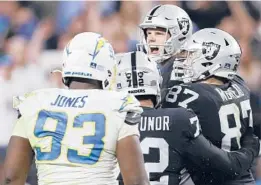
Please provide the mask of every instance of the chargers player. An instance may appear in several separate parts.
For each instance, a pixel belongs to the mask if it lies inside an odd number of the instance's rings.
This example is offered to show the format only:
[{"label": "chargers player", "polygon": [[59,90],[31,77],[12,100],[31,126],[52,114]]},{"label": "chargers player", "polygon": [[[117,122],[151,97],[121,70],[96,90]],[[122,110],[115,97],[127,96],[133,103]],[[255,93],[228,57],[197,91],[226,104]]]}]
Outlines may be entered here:
[{"label": "chargers player", "polygon": [[[235,176],[250,168],[252,162],[255,156],[257,156],[259,150],[258,139],[251,137],[246,137],[242,144],[247,148],[242,148],[236,152],[227,152],[211,144],[201,133],[200,125],[197,117],[193,111],[182,108],[164,108],[154,109],[155,105],[160,101],[160,92],[159,87],[161,79],[155,62],[149,60],[145,54],[141,52],[133,52],[131,53],[122,54],[117,66],[117,76],[116,81],[118,91],[127,92],[136,96],[144,110],[142,114],[141,121],[139,125],[142,151],[143,151],[146,168],[151,184],[170,185],[178,185],[180,181],[181,170],[183,169],[188,159],[194,162],[199,166],[209,168],[209,166],[225,175]],[[120,175],[118,180],[121,180]]]},{"label": "chargers player", "polygon": [[[180,85],[173,86],[169,91],[163,103],[163,107],[182,107],[192,109],[197,115],[200,121],[203,135],[211,141],[215,145],[227,151],[233,151],[237,150],[241,147],[241,143],[243,136],[252,135],[253,131],[253,121],[252,112],[250,104],[250,93],[248,89],[241,78],[236,75],[241,55],[241,50],[239,45],[235,39],[227,33],[221,30],[213,28],[209,28],[198,31],[194,34],[181,49],[173,66],[173,79],[182,80],[185,82],[191,81],[193,83],[187,83]],[[246,170],[242,175],[230,182],[231,178],[213,170],[201,170],[193,166],[193,162],[188,168],[192,178],[197,185],[201,185],[242,184],[246,185],[254,184],[254,180],[250,171]]]},{"label": "chargers player", "polygon": [[144,168],[143,157],[140,147],[138,126],[137,124],[140,120],[140,114],[142,111],[138,101],[132,96],[114,91],[108,91],[115,76],[114,70],[115,66],[115,59],[114,52],[110,44],[102,37],[98,34],[89,32],[85,32],[77,35],[70,41],[64,50],[62,75],[64,84],[70,89],[43,89],[32,92],[16,100],[15,107],[19,110],[20,114],[9,143],[7,155],[4,166],[4,182],[0,184],[24,184],[33,156],[35,156],[38,173],[39,185],[51,185],[55,184],[64,185],[79,185],[83,184],[92,185],[116,185],[117,183],[114,170],[118,161],[123,177],[125,183],[131,185],[147,185],[149,182]]}]

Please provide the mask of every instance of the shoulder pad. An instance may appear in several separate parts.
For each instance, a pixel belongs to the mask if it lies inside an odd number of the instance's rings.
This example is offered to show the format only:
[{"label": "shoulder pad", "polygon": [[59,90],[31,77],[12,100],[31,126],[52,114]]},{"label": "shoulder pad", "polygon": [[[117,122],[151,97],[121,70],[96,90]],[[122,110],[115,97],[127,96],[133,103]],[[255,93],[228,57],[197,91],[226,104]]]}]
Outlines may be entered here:
[{"label": "shoulder pad", "polygon": [[196,115],[193,110],[189,109],[182,108],[176,109],[176,113],[172,115],[173,120],[177,120],[176,124],[175,124],[178,129],[176,129],[178,133],[182,131],[182,135],[186,137],[188,139],[192,139],[198,137],[201,133],[201,128],[198,117]]},{"label": "shoulder pad", "polygon": [[237,75],[236,74],[232,81],[234,81],[234,82],[239,84],[245,88],[250,91],[248,86],[246,84],[244,80],[241,76]]},{"label": "shoulder pad", "polygon": [[18,109],[19,109],[19,107],[26,99],[35,95],[37,93],[33,92],[28,92],[30,93],[27,93],[22,96],[14,96],[13,99],[13,108]]},{"label": "shoulder pad", "polygon": [[192,87],[193,84],[191,83],[183,83],[179,84],[179,85],[185,88],[185,87],[189,88]]},{"label": "shoulder pad", "polygon": [[18,110],[18,108],[20,105],[25,99],[23,96],[14,96],[13,99],[13,108]]},{"label": "shoulder pad", "polygon": [[240,76],[239,75],[235,75],[233,79],[235,81],[242,84],[246,84],[245,83],[244,79]]},{"label": "shoulder pad", "polygon": [[141,114],[143,111],[143,110],[140,106],[140,104],[138,100],[132,95],[129,94],[121,99],[122,101],[120,108],[117,110],[120,112],[132,112]]},{"label": "shoulder pad", "polygon": [[125,123],[127,123],[129,125],[135,125],[140,123],[141,119],[141,114],[132,112],[128,112],[125,119]]}]

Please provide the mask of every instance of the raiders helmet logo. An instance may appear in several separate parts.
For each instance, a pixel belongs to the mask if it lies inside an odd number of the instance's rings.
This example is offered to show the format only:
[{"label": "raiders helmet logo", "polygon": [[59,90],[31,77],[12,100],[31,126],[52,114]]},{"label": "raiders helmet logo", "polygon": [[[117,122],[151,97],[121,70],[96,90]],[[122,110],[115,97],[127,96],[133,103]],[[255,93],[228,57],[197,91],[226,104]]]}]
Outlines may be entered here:
[{"label": "raiders helmet logo", "polygon": [[186,35],[189,31],[190,26],[189,21],[187,18],[177,18],[177,19],[179,26],[180,29],[183,35]]},{"label": "raiders helmet logo", "polygon": [[220,45],[218,44],[216,44],[212,42],[203,42],[202,47],[203,45],[202,52],[205,57],[205,59],[210,60],[214,59],[217,55],[220,49]]}]

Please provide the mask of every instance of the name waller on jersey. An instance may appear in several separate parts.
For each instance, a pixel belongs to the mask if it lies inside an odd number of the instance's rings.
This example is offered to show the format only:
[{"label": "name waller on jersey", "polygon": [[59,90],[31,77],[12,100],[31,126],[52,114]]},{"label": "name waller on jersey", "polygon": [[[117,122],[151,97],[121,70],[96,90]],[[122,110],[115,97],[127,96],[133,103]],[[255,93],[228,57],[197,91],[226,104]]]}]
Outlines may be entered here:
[{"label": "name waller on jersey", "polygon": [[64,107],[69,107],[80,108],[84,107],[84,106],[86,102],[86,100],[88,96],[72,97],[68,97],[60,95],[58,95],[54,102],[53,102],[49,105],[53,106]]},{"label": "name waller on jersey", "polygon": [[169,116],[160,116],[156,117],[142,116],[141,118],[141,122],[139,126],[140,127],[140,131],[167,131],[171,130],[169,128],[170,119]]},{"label": "name waller on jersey", "polygon": [[223,101],[229,101],[227,100],[237,99],[244,96],[244,93],[243,92],[238,85],[234,84],[233,83],[232,87],[231,87],[226,90],[225,91],[219,88],[215,88],[215,89],[220,95]]}]

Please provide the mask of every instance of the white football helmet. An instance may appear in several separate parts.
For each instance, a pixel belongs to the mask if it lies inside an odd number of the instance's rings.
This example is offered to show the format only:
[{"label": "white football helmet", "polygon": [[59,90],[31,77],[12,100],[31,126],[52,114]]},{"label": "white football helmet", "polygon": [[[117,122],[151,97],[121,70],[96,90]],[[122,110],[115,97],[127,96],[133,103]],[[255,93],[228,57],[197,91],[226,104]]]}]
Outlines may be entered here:
[{"label": "white football helmet", "polygon": [[116,77],[117,91],[123,91],[127,92],[136,96],[141,95],[156,95],[156,104],[160,103],[160,84],[162,80],[156,63],[152,61],[150,61],[145,53],[138,51],[136,52],[131,52],[119,55],[119,59],[117,59],[117,73]]},{"label": "white football helmet", "polygon": [[[141,42],[137,46],[137,51],[143,51],[149,55],[150,59],[155,61],[158,63],[163,61],[169,58],[177,52],[180,48],[183,43],[192,35],[192,31],[193,27],[191,19],[185,11],[179,7],[174,5],[160,5],[153,8],[146,16],[143,22],[139,26],[141,29]],[[169,39],[166,38],[165,44],[161,45],[152,45],[147,43],[147,39],[146,30],[149,28],[163,28],[167,30],[165,31],[171,35]],[[157,54],[149,54],[149,48],[164,48]],[[163,46],[165,47],[158,47]]]},{"label": "white football helmet", "polygon": [[191,38],[187,41],[176,56],[176,60],[173,65],[172,80],[181,80],[185,82],[204,80],[212,76],[222,77],[226,79],[232,79],[236,73],[240,61],[241,53],[241,49],[237,41],[229,34],[219,29],[213,28],[207,28],[199,31],[193,34]]},{"label": "white football helmet", "polygon": [[115,81],[115,72],[114,72],[116,65],[116,61],[113,48],[112,48],[111,44],[100,35],[96,33],[89,32],[85,32],[76,35],[67,45],[64,50],[63,55],[63,62],[62,75],[64,83],[68,86],[67,81],[67,77],[75,77],[91,79],[101,81],[104,89],[111,89],[113,78]]}]

